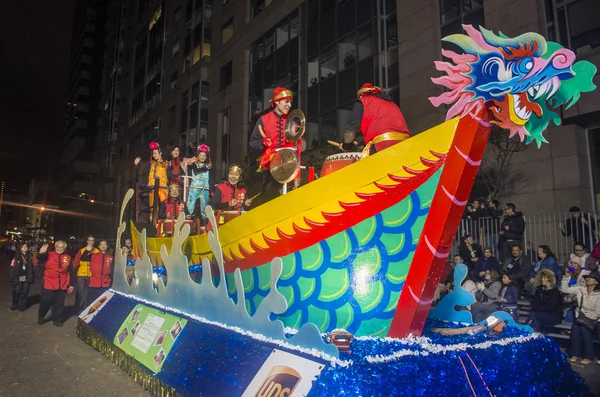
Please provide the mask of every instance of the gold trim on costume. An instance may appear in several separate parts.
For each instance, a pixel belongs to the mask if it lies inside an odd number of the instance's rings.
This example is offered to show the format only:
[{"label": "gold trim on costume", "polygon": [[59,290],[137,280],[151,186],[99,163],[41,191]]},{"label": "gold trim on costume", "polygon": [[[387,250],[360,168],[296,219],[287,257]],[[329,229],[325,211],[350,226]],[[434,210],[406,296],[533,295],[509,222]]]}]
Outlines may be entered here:
[{"label": "gold trim on costume", "polygon": [[374,90],[383,91],[380,87],[376,86],[372,86],[374,87],[368,87],[362,88],[357,91],[357,98],[360,98],[361,95]]},{"label": "gold trim on costume", "polygon": [[281,92],[270,101],[272,102],[276,102],[283,99],[283,98],[288,97],[293,98],[293,95],[291,90],[285,90]]},{"label": "gold trim on costume", "polygon": [[378,143],[391,140],[400,141],[405,140],[411,136],[406,132],[386,132],[379,135],[374,138],[368,143],[366,145],[362,152],[361,159],[369,157],[370,153],[371,146]]}]

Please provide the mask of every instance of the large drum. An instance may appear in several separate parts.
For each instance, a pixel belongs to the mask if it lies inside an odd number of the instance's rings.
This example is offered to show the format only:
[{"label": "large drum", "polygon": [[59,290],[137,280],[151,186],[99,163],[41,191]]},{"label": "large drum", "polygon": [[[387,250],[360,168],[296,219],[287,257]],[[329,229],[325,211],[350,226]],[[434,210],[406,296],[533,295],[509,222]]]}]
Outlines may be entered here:
[{"label": "large drum", "polygon": [[219,224],[223,224],[228,222],[245,213],[246,211],[226,210],[222,211],[221,210],[220,216],[217,220]]},{"label": "large drum", "polygon": [[360,160],[361,156],[361,152],[349,152],[345,153],[342,153],[331,155],[326,158],[321,171],[321,177],[328,175],[338,170],[354,163]]},{"label": "large drum", "polygon": [[[157,225],[157,234],[161,237],[169,237],[173,235],[173,232],[175,221],[169,219],[165,219],[159,221]],[[190,234],[196,234],[199,226],[200,225],[196,224],[200,222],[197,220],[184,220],[182,227],[183,229],[183,225],[188,224],[190,227]]]}]

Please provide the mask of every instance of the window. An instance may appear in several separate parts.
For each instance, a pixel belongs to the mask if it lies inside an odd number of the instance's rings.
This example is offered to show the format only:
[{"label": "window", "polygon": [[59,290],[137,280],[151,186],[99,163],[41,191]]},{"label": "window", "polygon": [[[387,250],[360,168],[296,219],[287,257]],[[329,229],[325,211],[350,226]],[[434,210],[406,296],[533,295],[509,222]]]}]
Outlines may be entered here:
[{"label": "window", "polygon": [[357,52],[355,35],[352,35],[340,41],[337,46],[338,48],[338,67],[340,71],[355,64],[357,60]]},{"label": "window", "polygon": [[254,18],[266,8],[264,7],[266,7],[271,4],[273,0],[251,0],[251,5],[250,3],[251,9],[251,18]]},{"label": "window", "polygon": [[456,33],[462,33],[462,29],[461,24],[470,24],[475,27],[484,26],[484,19],[483,0],[440,0],[440,19],[442,27],[442,37],[443,37]]},{"label": "window", "polygon": [[[600,3],[596,0],[565,0],[561,1],[555,1],[554,11],[557,23],[553,23],[559,42],[565,46],[575,51],[600,47],[600,17]],[[562,3],[557,6],[556,3]]]},{"label": "window", "polygon": [[359,29],[358,36],[358,59],[361,60],[371,56],[373,53],[373,39],[372,28],[371,24]]},{"label": "window", "polygon": [[209,100],[209,94],[210,86],[208,81],[202,81],[201,84],[201,98],[204,100]]},{"label": "window", "polygon": [[224,66],[220,69],[220,90],[222,90],[231,85],[232,81],[232,61],[230,61]]},{"label": "window", "polygon": [[191,94],[191,100],[193,104],[199,100],[200,86],[199,82],[197,82],[192,85]]},{"label": "window", "polygon": [[336,74],[337,70],[337,61],[336,57],[337,53],[335,45],[322,52],[320,59],[320,75],[321,79],[325,79],[332,76]]},{"label": "window", "polygon": [[175,124],[176,114],[176,106],[174,106],[170,108],[168,114],[168,118],[169,126],[171,126]]},{"label": "window", "polygon": [[230,133],[231,109],[227,107],[221,114],[221,121],[222,127],[221,132],[221,151],[222,169],[226,169],[229,163],[230,159],[230,148],[231,140]]},{"label": "window", "polygon": [[181,6],[179,6],[174,12],[174,21],[173,26],[177,25],[177,24],[181,19],[183,15],[182,12]]},{"label": "window", "polygon": [[221,41],[222,45],[226,44],[233,36],[234,31],[233,22],[233,18],[230,19],[230,20],[225,23],[222,27],[222,39]]},{"label": "window", "polygon": [[177,71],[175,71],[171,74],[170,81],[170,85],[171,89],[173,89],[177,88],[177,83],[178,75]]}]

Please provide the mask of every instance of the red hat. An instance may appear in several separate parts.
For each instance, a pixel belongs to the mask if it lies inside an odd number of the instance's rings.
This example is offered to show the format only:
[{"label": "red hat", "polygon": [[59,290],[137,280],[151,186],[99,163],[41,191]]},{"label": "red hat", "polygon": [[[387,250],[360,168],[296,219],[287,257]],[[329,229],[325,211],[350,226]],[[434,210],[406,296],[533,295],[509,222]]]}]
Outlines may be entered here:
[{"label": "red hat", "polygon": [[368,94],[366,93],[371,93],[375,94],[383,92],[383,91],[380,87],[372,85],[374,84],[367,82],[363,84],[363,85],[357,92],[357,98],[359,98],[363,95]]},{"label": "red hat", "polygon": [[282,87],[276,87],[273,92],[272,99],[270,100],[272,108],[274,106],[276,102],[278,102],[282,100],[292,100],[293,96],[292,91],[286,88]]}]

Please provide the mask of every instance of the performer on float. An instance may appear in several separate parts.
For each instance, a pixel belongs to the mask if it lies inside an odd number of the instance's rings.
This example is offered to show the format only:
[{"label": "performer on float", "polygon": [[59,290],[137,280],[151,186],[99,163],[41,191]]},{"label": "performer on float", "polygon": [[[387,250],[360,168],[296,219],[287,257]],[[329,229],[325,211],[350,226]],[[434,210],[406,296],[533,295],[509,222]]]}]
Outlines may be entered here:
[{"label": "performer on float", "polygon": [[227,179],[221,183],[216,185],[215,188],[211,204],[212,208],[216,210],[222,210],[233,211],[240,210],[251,205],[253,199],[247,198],[247,189],[241,184],[242,169],[237,165],[232,165],[229,169]]},{"label": "performer on float", "polygon": [[278,196],[280,185],[272,176],[269,171],[271,158],[275,153],[277,148],[288,147],[292,147],[293,143],[287,141],[285,133],[285,126],[288,114],[291,108],[293,96],[291,90],[283,87],[278,87],[274,89],[271,101],[271,110],[260,117],[255,126],[251,136],[249,144],[251,149],[257,151],[262,151],[262,156],[260,162],[259,172],[263,172],[262,181],[262,191],[264,195],[268,196],[267,200]]},{"label": "performer on float", "polygon": [[400,108],[393,101],[391,97],[380,88],[366,82],[357,93],[357,99],[344,133],[344,143],[339,144],[340,150],[351,151],[354,147],[354,142],[357,132],[362,131],[366,145],[362,153],[363,158],[389,147],[410,137],[410,133]]},{"label": "performer on float", "polygon": [[[167,162],[163,160],[162,150],[157,142],[151,142],[150,145],[151,155],[151,159],[149,163],[144,165],[144,167],[149,166],[148,182],[147,186],[153,190],[155,186],[156,177],[159,181],[158,192],[159,200],[162,201],[166,199],[168,195],[167,180]],[[154,202],[154,194],[151,192],[149,196],[149,206],[153,208]],[[142,160],[138,156],[134,161],[134,165],[138,166]]]},{"label": "performer on float", "polygon": [[186,170],[187,160],[180,155],[180,151],[179,146],[176,145],[171,148],[171,155],[172,159],[168,162],[167,169],[167,174],[168,184],[176,183],[183,189],[183,178],[186,174]]},{"label": "performer on float", "polygon": [[179,214],[183,212],[185,215],[186,219],[191,219],[184,202],[180,197],[180,188],[177,183],[169,184],[169,197],[160,203],[159,210],[159,218],[163,220],[167,219],[175,221],[179,216]]},{"label": "performer on float", "polygon": [[187,200],[187,209],[189,214],[193,213],[198,199],[200,202],[200,211],[203,222],[203,225],[207,223],[206,207],[209,203],[210,195],[210,175],[209,171],[212,167],[210,156],[210,148],[205,144],[201,144],[197,149],[197,156],[191,159],[188,171],[192,179]]}]

